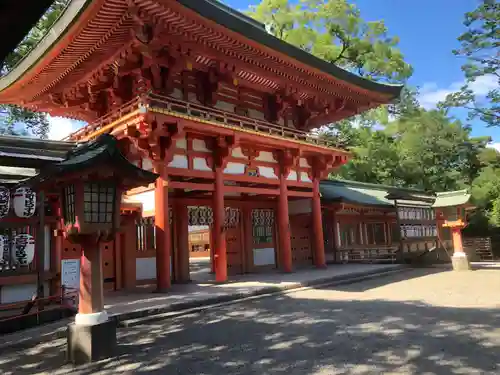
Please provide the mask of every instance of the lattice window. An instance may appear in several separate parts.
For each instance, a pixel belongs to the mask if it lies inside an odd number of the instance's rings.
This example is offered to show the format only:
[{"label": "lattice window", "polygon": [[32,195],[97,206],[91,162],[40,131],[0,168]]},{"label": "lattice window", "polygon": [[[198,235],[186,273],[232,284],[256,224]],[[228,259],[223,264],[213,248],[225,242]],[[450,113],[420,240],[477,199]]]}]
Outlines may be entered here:
[{"label": "lattice window", "polygon": [[342,247],[346,247],[354,245],[358,245],[362,244],[361,237],[360,228],[360,224],[350,223],[339,223],[340,245]]},{"label": "lattice window", "polygon": [[367,223],[366,226],[367,240],[368,244],[372,244],[381,245],[386,244],[385,223]]},{"label": "lattice window", "polygon": [[84,185],[84,220],[89,223],[110,223],[112,222],[115,199],[115,188],[108,185],[97,183],[88,183]]},{"label": "lattice window", "polygon": [[156,232],[155,221],[154,217],[148,217],[139,219],[136,224],[137,236],[137,250],[140,252],[156,249]]},{"label": "lattice window", "polygon": [[74,224],[76,222],[75,205],[75,189],[73,184],[69,186],[65,187],[63,192],[64,196],[64,216],[66,225],[70,224]]},{"label": "lattice window", "polygon": [[253,240],[254,244],[267,244],[273,242],[274,216],[274,211],[270,209],[256,209],[252,211]]}]

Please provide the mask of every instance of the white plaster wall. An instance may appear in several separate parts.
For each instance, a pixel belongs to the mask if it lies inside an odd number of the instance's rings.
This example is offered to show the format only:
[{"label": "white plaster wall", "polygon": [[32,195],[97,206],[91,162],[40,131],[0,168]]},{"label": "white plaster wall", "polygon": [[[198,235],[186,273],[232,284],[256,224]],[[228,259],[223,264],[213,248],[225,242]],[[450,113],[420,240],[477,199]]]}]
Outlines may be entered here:
[{"label": "white plaster wall", "polygon": [[151,160],[148,158],[143,158],[142,161],[142,168],[147,170],[151,170],[153,169],[153,165]]},{"label": "white plaster wall", "polygon": [[181,138],[176,141],[176,147],[182,149],[187,149],[187,142],[186,138]]},{"label": "white plaster wall", "polygon": [[173,160],[167,165],[170,167],[184,169],[188,168],[188,159],[186,155],[180,155],[176,154],[175,156],[174,154]]},{"label": "white plaster wall", "polygon": [[277,160],[274,159],[273,154],[272,152],[266,151],[261,151],[258,156],[258,157],[254,159],[258,161],[263,161],[268,162],[277,163]]},{"label": "white plaster wall", "polygon": [[[148,258],[136,258],[136,280],[145,280],[156,279],[157,275],[156,274],[156,257],[152,257]],[[170,271],[172,275],[172,256],[170,259]]]},{"label": "white plaster wall", "polygon": [[306,158],[300,158],[299,161],[299,165],[302,167],[311,167]]},{"label": "white plaster wall", "polygon": [[294,170],[290,170],[290,172],[287,178],[287,180],[297,181],[297,172]]},{"label": "white plaster wall", "polygon": [[258,166],[259,174],[261,176],[267,178],[274,179],[278,179],[278,177],[275,173],[274,168],[270,167]]},{"label": "white plaster wall", "polygon": [[206,144],[204,140],[197,139],[193,139],[192,146],[193,150],[196,151],[206,152],[210,152],[211,150],[207,148]]},{"label": "white plaster wall", "polygon": [[222,101],[219,100],[214,107],[218,109],[223,110],[227,112],[234,112],[235,105],[234,104]]},{"label": "white plaster wall", "polygon": [[4,304],[9,303],[13,303],[22,301],[31,300],[32,296],[36,293],[36,283],[31,284],[22,284],[2,286],[0,289],[0,303]]},{"label": "white plaster wall", "polygon": [[253,249],[253,261],[255,266],[275,265],[275,249],[273,248],[263,248],[261,249]]},{"label": "white plaster wall", "polygon": [[312,181],[309,176],[307,172],[301,172],[300,175],[300,181],[305,182],[312,182]]},{"label": "white plaster wall", "polygon": [[183,99],[183,94],[181,90],[177,88],[174,88],[174,89],[170,95],[171,96],[178,99]]},{"label": "white plaster wall", "polygon": [[303,199],[299,200],[289,201],[289,215],[294,215],[298,214],[311,213],[312,211],[311,199]]},{"label": "white plaster wall", "polygon": [[248,111],[249,117],[256,119],[263,120],[265,120],[264,114],[263,113],[258,111],[254,109],[249,109]]},{"label": "white plaster wall", "polygon": [[243,159],[248,160],[248,157],[243,154],[241,148],[242,147],[237,147],[233,149],[231,155],[233,156],[231,157],[239,158]]},{"label": "white plaster wall", "polygon": [[44,257],[44,268],[45,272],[50,270],[51,258],[50,259],[51,251],[51,243],[52,235],[49,224],[44,227]]},{"label": "white plaster wall", "polygon": [[155,201],[154,190],[150,190],[152,191],[149,191],[133,195],[128,196],[128,197],[131,201],[138,202],[142,203],[142,207],[143,211],[154,211],[155,207]]},{"label": "white plaster wall", "polygon": [[188,101],[193,103],[200,104],[201,104],[198,100],[195,93],[190,92],[188,95]]},{"label": "white plaster wall", "polygon": [[228,162],[226,167],[224,171],[226,174],[240,175],[245,173],[245,164],[232,162]]},{"label": "white plaster wall", "polygon": [[149,258],[136,258],[136,280],[141,280],[156,279],[156,257]]},{"label": "white plaster wall", "polygon": [[196,170],[208,171],[212,171],[212,169],[208,166],[206,158],[196,157],[194,158],[193,159],[193,169]]}]

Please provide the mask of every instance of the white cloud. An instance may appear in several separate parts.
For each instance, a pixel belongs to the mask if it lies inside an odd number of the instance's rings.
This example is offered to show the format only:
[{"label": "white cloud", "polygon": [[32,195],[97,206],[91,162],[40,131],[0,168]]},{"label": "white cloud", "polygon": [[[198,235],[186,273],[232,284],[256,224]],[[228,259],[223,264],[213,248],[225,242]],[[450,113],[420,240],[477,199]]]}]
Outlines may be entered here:
[{"label": "white cloud", "polygon": [[49,123],[49,133],[48,137],[52,140],[60,140],[66,137],[83,126],[85,122],[73,120],[61,117],[53,117],[49,115],[47,116]]},{"label": "white cloud", "polygon": [[493,142],[489,144],[488,143],[487,147],[493,148],[500,152],[500,142]]},{"label": "white cloud", "polygon": [[[447,95],[457,91],[466,83],[462,81],[460,82],[455,82],[447,87],[443,88],[434,83],[427,83],[422,86],[420,90],[419,102],[424,108],[429,109],[434,108],[438,102],[443,101]],[[469,85],[475,94],[480,97],[484,97],[491,90],[499,87],[499,84],[496,78],[492,75],[488,75],[486,76],[481,76]]]}]

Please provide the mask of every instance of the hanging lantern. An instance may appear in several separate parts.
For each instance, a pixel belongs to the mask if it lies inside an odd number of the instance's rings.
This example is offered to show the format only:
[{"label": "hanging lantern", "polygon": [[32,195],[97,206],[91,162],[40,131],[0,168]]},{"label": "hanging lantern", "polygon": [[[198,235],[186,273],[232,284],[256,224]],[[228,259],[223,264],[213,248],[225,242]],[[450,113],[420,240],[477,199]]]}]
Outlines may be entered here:
[{"label": "hanging lantern", "polygon": [[2,218],[8,215],[9,210],[10,206],[10,191],[7,187],[0,186],[0,218]]},{"label": "hanging lantern", "polygon": [[36,208],[36,193],[28,187],[19,187],[15,192],[13,198],[13,206],[15,214],[19,217],[26,218],[33,216],[35,212]]},{"label": "hanging lantern", "polygon": [[0,235],[0,263],[4,263],[2,264],[8,263],[9,259],[9,242],[8,237],[4,235]]},{"label": "hanging lantern", "polygon": [[12,246],[11,255],[13,260],[21,266],[27,266],[32,263],[34,257],[35,249],[35,241],[34,237],[29,234],[19,234],[14,237]]}]

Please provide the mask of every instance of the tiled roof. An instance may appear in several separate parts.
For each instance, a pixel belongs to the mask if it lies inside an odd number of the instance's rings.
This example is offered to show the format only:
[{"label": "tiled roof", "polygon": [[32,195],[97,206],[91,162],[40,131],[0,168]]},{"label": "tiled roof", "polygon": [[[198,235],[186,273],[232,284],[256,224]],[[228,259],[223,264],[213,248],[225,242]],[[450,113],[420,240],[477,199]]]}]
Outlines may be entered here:
[{"label": "tiled roof", "polygon": [[321,182],[320,186],[320,190],[323,200],[330,201],[336,201],[361,205],[395,207],[395,200],[388,198],[397,197],[397,204],[400,206],[431,206],[435,198],[433,194],[414,189],[399,188],[385,185],[371,184],[345,180],[326,180]]},{"label": "tiled roof", "polygon": [[460,191],[440,192],[436,193],[436,200],[433,206],[437,208],[441,207],[445,207],[465,205],[469,203],[471,195],[467,190],[458,190]]}]

